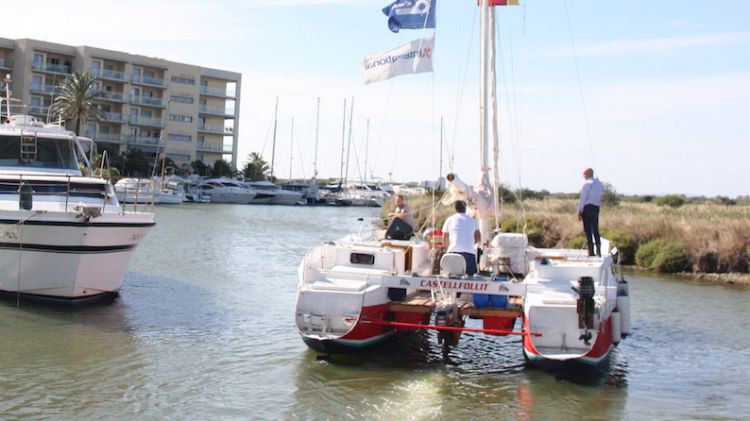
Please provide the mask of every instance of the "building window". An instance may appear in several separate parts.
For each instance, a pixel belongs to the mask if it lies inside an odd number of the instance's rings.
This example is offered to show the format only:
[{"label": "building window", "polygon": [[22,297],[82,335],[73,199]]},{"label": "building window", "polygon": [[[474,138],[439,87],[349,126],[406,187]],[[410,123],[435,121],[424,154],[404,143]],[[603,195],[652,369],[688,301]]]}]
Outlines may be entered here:
[{"label": "building window", "polygon": [[194,117],[186,115],[182,115],[170,114],[169,117],[170,121],[173,121],[185,123],[192,123]]},{"label": "building window", "polygon": [[192,85],[195,85],[195,79],[187,77],[176,76],[172,76],[171,79],[172,82],[176,83]]},{"label": "building window", "polygon": [[170,133],[169,135],[168,133],[168,139],[170,140],[186,142],[190,142],[192,140],[192,136],[191,135],[187,135],[177,134]]},{"label": "building window", "polygon": [[172,102],[188,104],[193,104],[194,102],[194,98],[187,96],[176,95],[172,95],[171,94],[170,99]]},{"label": "building window", "polygon": [[168,153],[167,156],[176,162],[189,162],[191,158],[189,154],[184,154]]}]

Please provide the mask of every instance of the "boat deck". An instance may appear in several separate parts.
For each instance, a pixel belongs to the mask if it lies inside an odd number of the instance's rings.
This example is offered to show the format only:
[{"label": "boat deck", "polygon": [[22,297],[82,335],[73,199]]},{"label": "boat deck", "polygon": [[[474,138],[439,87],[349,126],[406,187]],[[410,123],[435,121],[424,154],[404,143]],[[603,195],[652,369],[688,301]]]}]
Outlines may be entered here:
[{"label": "boat deck", "polygon": [[[523,314],[523,297],[509,297],[508,304],[504,309],[491,307],[481,308],[476,307],[473,302],[459,299],[457,300],[459,313],[461,316],[480,317],[521,317]],[[389,310],[393,312],[426,313],[432,313],[438,303],[432,299],[430,292],[426,291],[420,291],[409,295],[402,301],[391,301],[389,304]]]}]

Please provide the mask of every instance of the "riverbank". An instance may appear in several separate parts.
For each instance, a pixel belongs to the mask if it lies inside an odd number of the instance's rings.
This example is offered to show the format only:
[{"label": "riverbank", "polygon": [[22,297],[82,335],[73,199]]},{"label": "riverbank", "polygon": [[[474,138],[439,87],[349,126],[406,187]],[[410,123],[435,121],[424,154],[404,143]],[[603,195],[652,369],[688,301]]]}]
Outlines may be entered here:
[{"label": "riverbank", "polygon": [[[621,252],[622,264],[639,266],[661,273],[689,273],[715,282],[749,284],[748,273],[750,266],[750,206],[713,203],[691,203],[675,208],[652,203],[623,201],[615,206],[603,206],[600,217],[600,230],[602,235],[614,243]],[[523,201],[523,208],[515,204],[501,206],[500,228],[505,232],[527,232],[531,245],[550,248],[583,248],[585,244],[581,224],[577,219],[577,200],[548,197],[540,200]],[[433,206],[433,198],[429,196],[407,197],[420,233],[428,226],[439,226],[454,212],[450,206]],[[384,205],[381,216],[385,217],[394,207],[390,201]]]}]

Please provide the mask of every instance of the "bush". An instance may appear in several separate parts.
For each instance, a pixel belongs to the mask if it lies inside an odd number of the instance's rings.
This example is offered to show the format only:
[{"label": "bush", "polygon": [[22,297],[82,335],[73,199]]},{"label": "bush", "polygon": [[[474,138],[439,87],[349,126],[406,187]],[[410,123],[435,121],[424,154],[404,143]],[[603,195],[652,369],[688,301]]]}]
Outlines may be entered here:
[{"label": "bush", "polygon": [[664,273],[674,273],[688,271],[690,270],[690,263],[685,246],[681,243],[669,243],[662,248],[658,253],[652,263],[652,267],[658,271]]},{"label": "bush", "polygon": [[587,246],[586,238],[582,235],[573,238],[569,240],[566,246],[567,248],[576,249],[585,249]]},{"label": "bush", "polygon": [[617,206],[620,202],[620,198],[613,186],[609,183],[604,183],[604,191],[601,198],[603,204],[609,206]]},{"label": "bush", "polygon": [[656,200],[656,204],[659,206],[668,206],[673,208],[677,208],[683,206],[686,202],[685,197],[680,195],[668,195],[661,197]]},{"label": "bush", "polygon": [[635,256],[635,261],[638,266],[646,268],[651,268],[654,261],[660,250],[664,247],[665,243],[661,240],[655,239],[641,245],[638,249]]},{"label": "bush", "polygon": [[637,242],[632,234],[630,234],[618,231],[609,231],[603,233],[603,236],[609,240],[614,246],[618,248],[620,255],[620,263],[627,265],[632,265],[635,261],[636,252],[638,248]]}]

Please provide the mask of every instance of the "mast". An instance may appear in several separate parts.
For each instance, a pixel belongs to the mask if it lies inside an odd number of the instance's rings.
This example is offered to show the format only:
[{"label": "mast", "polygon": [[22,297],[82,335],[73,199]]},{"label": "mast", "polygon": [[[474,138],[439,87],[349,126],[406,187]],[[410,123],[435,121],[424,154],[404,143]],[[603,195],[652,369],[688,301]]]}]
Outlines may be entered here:
[{"label": "mast", "polygon": [[292,174],[293,156],[293,152],[294,130],[294,117],[292,117],[291,122],[291,131],[290,152],[290,158],[289,179],[290,184],[292,180]]},{"label": "mast", "polygon": [[314,150],[313,173],[313,180],[312,178],[313,183],[311,184],[316,184],[316,180],[318,172],[317,169],[318,147],[319,133],[319,124],[320,102],[320,97],[317,98],[316,117],[315,143]]},{"label": "mast", "polygon": [[366,121],[366,127],[365,148],[364,170],[364,182],[367,183],[368,179],[367,173],[368,155],[369,134],[370,124],[370,120],[369,117]]},{"label": "mast", "polygon": [[341,151],[340,166],[339,189],[341,188],[343,179],[344,161],[345,140],[346,122],[346,97],[344,100],[343,114],[342,125],[342,142]]},{"label": "mast", "polygon": [[349,129],[347,149],[346,170],[344,176],[345,177],[344,184],[348,181],[348,177],[349,163],[351,147],[352,133],[353,108],[354,106],[354,97],[353,97],[350,105],[349,124]]},{"label": "mast", "polygon": [[480,169],[488,168],[488,96],[487,92],[488,78],[488,67],[489,15],[490,11],[489,0],[481,0],[481,22],[480,29],[481,33],[480,44],[480,101]]},{"label": "mast", "polygon": [[491,44],[490,51],[491,55],[490,66],[490,75],[492,102],[492,118],[493,152],[493,195],[492,193],[495,224],[495,230],[499,232],[500,226],[500,211],[499,202],[495,196],[498,193],[500,185],[499,168],[499,142],[498,119],[498,106],[496,86],[497,86],[496,73],[495,13],[494,7],[490,12],[489,25],[490,23],[490,40]]},{"label": "mast", "polygon": [[440,188],[442,184],[443,158],[443,141],[444,129],[443,116],[441,116],[440,133],[440,142],[439,163],[439,167],[438,186],[436,187]]},{"label": "mast", "polygon": [[277,121],[278,101],[278,97],[276,97],[275,109],[274,116],[274,128],[273,132],[272,151],[271,165],[270,174],[270,178],[273,182],[274,174],[275,151],[276,136],[277,128]]}]

